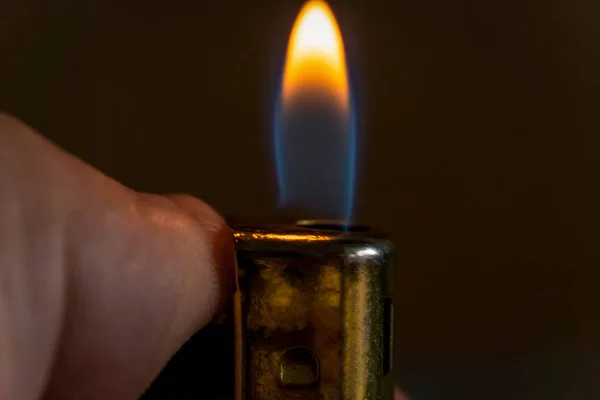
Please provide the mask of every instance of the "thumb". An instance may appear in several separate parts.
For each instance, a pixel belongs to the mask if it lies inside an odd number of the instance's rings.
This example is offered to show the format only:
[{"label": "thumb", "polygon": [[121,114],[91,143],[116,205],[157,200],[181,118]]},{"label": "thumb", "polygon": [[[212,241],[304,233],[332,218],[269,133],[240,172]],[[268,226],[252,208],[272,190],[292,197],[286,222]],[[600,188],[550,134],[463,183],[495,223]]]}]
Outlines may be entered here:
[{"label": "thumb", "polygon": [[234,253],[231,232],[221,217],[205,203],[187,196],[167,197],[135,193],[60,149],[16,119],[0,114],[0,276],[0,317],[0,398],[34,399],[44,392],[45,398],[102,399],[133,399],[140,396],[168,360],[189,337],[214,317],[228,297],[233,285]]},{"label": "thumb", "polygon": [[68,393],[71,398],[102,399],[137,398],[182,344],[200,328],[207,324],[225,304],[233,285],[234,252],[231,232],[223,220],[206,204],[192,197],[179,195],[167,197],[133,194],[134,200],[119,217],[97,218],[90,214],[71,231],[76,233],[70,240],[74,262],[72,276],[70,300],[67,305],[65,327],[58,359],[48,391],[49,398],[63,398]]}]

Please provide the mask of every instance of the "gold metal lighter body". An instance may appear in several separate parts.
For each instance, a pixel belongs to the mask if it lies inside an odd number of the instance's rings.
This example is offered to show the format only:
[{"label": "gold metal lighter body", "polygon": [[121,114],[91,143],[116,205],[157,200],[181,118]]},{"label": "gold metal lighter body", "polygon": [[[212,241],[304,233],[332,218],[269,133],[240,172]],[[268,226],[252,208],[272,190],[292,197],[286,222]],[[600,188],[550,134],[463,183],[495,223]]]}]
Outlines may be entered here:
[{"label": "gold metal lighter body", "polygon": [[236,400],[390,400],[394,397],[391,377],[392,313],[392,276],[391,265],[392,245],[388,240],[366,229],[349,229],[333,224],[306,222],[298,225],[253,227],[239,227],[234,231],[238,258],[238,292],[235,317],[236,343]]}]

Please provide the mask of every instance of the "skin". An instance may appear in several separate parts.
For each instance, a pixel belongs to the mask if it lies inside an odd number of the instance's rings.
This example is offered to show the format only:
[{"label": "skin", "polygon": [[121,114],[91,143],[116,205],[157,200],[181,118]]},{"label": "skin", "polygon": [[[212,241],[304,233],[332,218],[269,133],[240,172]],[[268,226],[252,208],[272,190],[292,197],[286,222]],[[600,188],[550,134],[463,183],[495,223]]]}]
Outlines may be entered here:
[{"label": "skin", "polygon": [[[137,399],[185,341],[219,314],[233,290],[235,262],[233,242],[229,228],[216,212],[200,200],[184,195],[161,196],[134,192],[55,146],[21,122],[7,115],[0,114],[0,399],[14,400],[54,399]],[[398,392],[397,400],[406,399]]]}]

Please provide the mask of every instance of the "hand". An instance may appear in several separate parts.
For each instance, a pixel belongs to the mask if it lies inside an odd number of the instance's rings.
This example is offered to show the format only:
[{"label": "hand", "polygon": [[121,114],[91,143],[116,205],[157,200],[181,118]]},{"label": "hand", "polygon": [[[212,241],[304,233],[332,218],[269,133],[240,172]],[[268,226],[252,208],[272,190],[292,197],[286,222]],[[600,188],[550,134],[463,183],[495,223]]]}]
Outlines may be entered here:
[{"label": "hand", "polygon": [[[223,220],[207,204],[186,195],[162,196],[135,193],[54,146],[22,123],[5,115],[0,115],[0,289],[0,399],[12,400],[57,399],[137,399],[185,341],[221,311],[233,288],[234,248],[230,232]],[[406,400],[398,390],[394,400]]]},{"label": "hand", "polygon": [[184,341],[213,318],[221,309],[233,288],[234,250],[230,232],[223,220],[207,204],[187,196],[160,196],[135,193],[59,149],[18,121],[0,114],[0,399],[137,399]]}]

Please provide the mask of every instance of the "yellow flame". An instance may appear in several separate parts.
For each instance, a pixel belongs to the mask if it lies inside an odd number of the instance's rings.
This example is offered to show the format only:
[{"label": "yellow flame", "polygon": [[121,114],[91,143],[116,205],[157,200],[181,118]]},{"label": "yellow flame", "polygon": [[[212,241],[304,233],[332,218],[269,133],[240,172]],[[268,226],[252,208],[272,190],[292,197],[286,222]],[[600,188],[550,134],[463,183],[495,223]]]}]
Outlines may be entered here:
[{"label": "yellow flame", "polygon": [[322,94],[333,94],[343,110],[347,110],[349,98],[344,46],[341,34],[332,11],[324,1],[318,0],[310,0],[303,6],[292,30],[288,46],[283,79],[283,106],[300,93],[307,92]]}]

